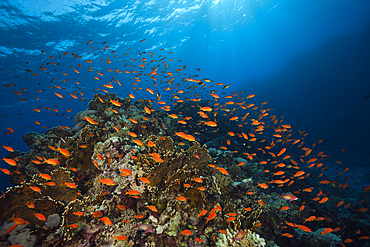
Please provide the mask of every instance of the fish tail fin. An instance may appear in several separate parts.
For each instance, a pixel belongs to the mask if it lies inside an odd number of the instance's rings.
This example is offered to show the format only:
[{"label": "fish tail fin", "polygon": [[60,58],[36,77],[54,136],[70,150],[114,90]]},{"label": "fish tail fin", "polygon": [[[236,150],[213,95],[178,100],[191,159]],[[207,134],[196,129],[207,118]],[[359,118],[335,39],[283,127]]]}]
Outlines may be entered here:
[{"label": "fish tail fin", "polygon": [[231,238],[232,242],[232,244],[235,242],[236,238],[234,237],[235,238]]},{"label": "fish tail fin", "polygon": [[11,221],[15,218],[14,215],[14,213],[11,218],[7,220],[11,220]]}]

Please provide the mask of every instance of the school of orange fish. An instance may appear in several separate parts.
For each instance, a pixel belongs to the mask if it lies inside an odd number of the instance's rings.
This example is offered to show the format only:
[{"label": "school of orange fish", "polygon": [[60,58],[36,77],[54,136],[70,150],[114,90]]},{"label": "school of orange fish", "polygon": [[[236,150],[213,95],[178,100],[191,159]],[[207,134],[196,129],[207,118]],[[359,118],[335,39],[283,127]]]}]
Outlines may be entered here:
[{"label": "school of orange fish", "polygon": [[[148,101],[163,111],[168,112],[168,117],[183,127],[184,131],[177,131],[175,135],[185,141],[176,143],[181,147],[186,141],[191,142],[211,139],[204,133],[224,134],[224,141],[218,148],[222,150],[228,150],[266,167],[263,171],[266,181],[254,183],[258,189],[266,193],[270,190],[283,191],[279,198],[300,205],[299,212],[304,211],[307,204],[316,203],[316,207],[320,207],[329,201],[332,190],[343,191],[351,187],[350,178],[344,176],[349,169],[336,173],[337,179],[333,179],[328,166],[324,166],[330,156],[318,150],[323,139],[309,145],[304,138],[309,134],[283,122],[283,117],[271,115],[272,109],[266,107],[267,101],[258,106],[251,101],[255,95],[242,92],[229,92],[231,85],[187,73],[187,66],[181,64],[182,60],[169,58],[172,54],[160,48],[158,55],[153,52],[139,52],[129,55],[130,49],[123,55],[127,56],[121,60],[105,41],[102,48],[95,48],[92,40],[87,43],[88,49],[84,56],[66,52],[57,57],[52,56],[41,50],[48,61],[33,69],[26,68],[27,75],[14,75],[14,81],[2,85],[22,101],[33,100],[40,101],[50,95],[43,95],[45,88],[21,88],[17,86],[30,76],[50,75],[51,80],[48,90],[54,93],[55,99],[82,102],[86,101],[80,81],[92,76],[97,83],[104,82],[92,91],[109,94],[129,83],[133,85],[128,95],[132,100],[136,100],[138,94],[152,98]],[[301,222],[285,222],[281,227],[281,236],[290,239],[295,237],[292,229],[296,228],[308,233],[331,223],[321,234],[336,233],[343,237],[342,246],[368,240],[369,229],[349,229],[338,220],[324,213],[315,214],[317,210],[311,209],[308,217]],[[356,208],[344,200],[338,203],[337,208],[351,209],[357,213],[359,219],[369,217],[366,202],[370,185],[363,188],[364,199],[356,203]],[[17,158],[2,157],[4,162],[0,170],[7,175],[17,175],[22,183],[22,174],[17,168]],[[200,209],[199,218],[208,214],[206,224],[217,217],[222,210],[221,206],[217,205],[212,210]],[[53,166],[61,165],[57,156],[48,159],[38,156],[31,162],[35,164],[49,164]],[[58,71],[59,59],[70,56],[74,59],[69,71]],[[15,215],[9,219],[15,223],[2,236],[9,234],[16,226],[30,223]],[[45,105],[30,109],[40,115],[46,111],[60,112],[58,108]],[[46,221],[47,215],[40,214],[32,202],[27,202],[26,207],[34,209],[35,220]],[[112,220],[98,211],[92,215],[107,225],[112,225]],[[139,146],[144,145],[138,133],[129,132],[132,142]],[[68,149],[49,146],[67,159],[71,155]],[[226,176],[230,176],[227,168],[214,164],[208,165]],[[50,186],[56,185],[49,174],[40,172],[39,176],[50,182],[44,183]],[[110,100],[112,108],[107,110],[118,113],[115,107],[121,107],[122,103],[116,100]],[[239,241],[245,237],[246,231],[241,228],[232,241]],[[101,71],[93,65],[98,62],[114,67]],[[111,186],[116,184],[111,178],[107,177],[98,182]],[[139,199],[141,193],[131,189],[125,194]],[[194,231],[187,229],[179,233],[185,236],[194,236]],[[85,115],[84,119],[91,125],[97,125],[96,120]],[[158,162],[163,162],[163,158],[157,153],[149,153]],[[145,107],[145,120],[151,117],[152,109]],[[71,119],[72,109],[66,109],[62,116]],[[237,213],[228,213],[228,222],[235,221]],[[122,176],[131,176],[131,170],[121,168]],[[150,173],[148,176],[139,178],[143,183],[150,184]],[[41,94],[33,99],[27,98],[29,91]],[[11,135],[16,131],[9,125],[4,134]],[[16,147],[3,144],[3,148],[12,153]],[[140,229],[150,233],[150,226],[143,224]],[[103,55],[107,58],[97,61],[90,57]],[[78,188],[76,183],[64,182],[70,188]],[[177,201],[186,202],[188,198],[178,195]],[[127,241],[127,236],[116,236],[116,240]],[[40,125],[47,130],[48,126],[35,120],[33,124]],[[157,213],[157,207],[146,205],[152,211]],[[285,205],[279,211],[287,211],[291,208]],[[32,186],[32,190],[42,193],[40,188]],[[247,144],[242,149],[235,141]],[[202,178],[194,178],[195,182],[202,184]],[[69,224],[70,228],[79,228],[77,224]],[[203,243],[202,239],[194,238],[194,242]],[[118,133],[123,126],[114,126]],[[58,125],[62,129],[68,129],[72,127]],[[75,215],[82,216],[84,212],[74,212]],[[1,200],[7,200],[3,191]],[[178,68],[171,68],[171,64],[177,64]],[[257,201],[263,208],[265,202]],[[206,187],[199,187],[199,190],[206,191]],[[69,89],[74,83],[75,91]],[[79,148],[87,148],[82,143]],[[137,220],[144,216],[136,215]],[[244,161],[237,166],[246,165]],[[252,191],[246,195],[256,194]],[[95,160],[92,165],[98,166]],[[120,205],[123,211],[126,206]],[[134,119],[130,119],[134,123],[138,122]],[[192,103],[190,109],[187,103]],[[264,227],[260,224],[254,227]],[[155,143],[148,143],[150,147]],[[184,184],[186,188],[191,184]],[[252,208],[245,208],[247,212]],[[227,128],[229,124],[233,129]],[[98,97],[103,104],[103,99]]]}]

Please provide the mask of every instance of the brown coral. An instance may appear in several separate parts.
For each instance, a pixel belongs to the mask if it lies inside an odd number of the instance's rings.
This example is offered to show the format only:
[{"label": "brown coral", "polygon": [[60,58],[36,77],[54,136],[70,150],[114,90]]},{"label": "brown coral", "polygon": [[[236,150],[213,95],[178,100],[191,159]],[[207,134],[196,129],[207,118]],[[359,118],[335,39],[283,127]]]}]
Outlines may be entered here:
[{"label": "brown coral", "polygon": [[[28,183],[23,183],[20,185],[16,186],[13,188],[9,188],[5,194],[5,198],[1,198],[0,203],[0,209],[2,213],[0,215],[0,222],[3,222],[9,219],[13,216],[22,218],[30,223],[35,224],[36,227],[43,228],[44,222],[39,220],[35,217],[34,212],[43,214],[46,218],[50,215],[61,211],[64,205],[48,196],[42,194],[31,189],[30,187],[35,185]],[[32,209],[27,206],[26,202],[31,202],[35,204],[35,209]]]}]

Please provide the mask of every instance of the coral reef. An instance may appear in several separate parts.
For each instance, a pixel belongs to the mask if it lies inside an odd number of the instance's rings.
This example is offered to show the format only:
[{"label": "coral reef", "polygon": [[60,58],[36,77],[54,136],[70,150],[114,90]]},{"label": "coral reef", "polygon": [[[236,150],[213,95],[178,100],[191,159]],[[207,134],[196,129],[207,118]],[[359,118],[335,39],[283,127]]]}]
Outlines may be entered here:
[{"label": "coral reef", "polygon": [[[2,225],[0,233],[5,233],[16,222],[23,223],[6,234],[1,244],[21,244],[25,246],[197,246],[255,246],[300,244],[310,239],[308,246],[334,246],[343,240],[333,232],[321,236],[322,228],[307,234],[289,227],[296,227],[292,222],[304,222],[310,215],[312,209],[323,215],[325,210],[344,199],[331,194],[328,205],[317,205],[310,201],[301,208],[295,200],[281,200],[280,194],[284,192],[280,185],[296,178],[290,166],[282,173],[286,182],[279,179],[273,180],[278,173],[271,175],[279,163],[265,158],[265,154],[256,155],[259,146],[246,137],[255,137],[248,128],[232,142],[225,137],[232,133],[219,130],[224,134],[216,135],[213,129],[203,129],[202,135],[192,134],[206,123],[202,119],[193,129],[179,124],[189,114],[187,121],[196,123],[197,115],[191,108],[205,106],[205,101],[198,104],[190,102],[184,104],[180,114],[173,115],[157,110],[149,100],[138,100],[133,102],[131,98],[121,99],[115,94],[96,94],[89,103],[89,108],[76,114],[74,126],[71,131],[61,128],[52,128],[41,134],[33,132],[26,134],[23,139],[31,149],[27,153],[13,152],[7,157],[17,159],[17,165],[11,168],[11,181],[18,184],[13,188],[7,188],[5,199],[0,200],[0,210],[4,211],[0,218]],[[340,220],[353,224],[347,210],[339,209]],[[229,124],[230,130],[241,132],[238,124]],[[228,150],[223,145],[240,148],[240,152]],[[248,229],[242,239],[236,236],[244,229]],[[227,123],[225,117],[219,117],[218,124]],[[294,239],[287,238],[287,232],[297,235]],[[292,181],[296,183],[308,187],[305,181]],[[306,195],[295,191],[303,199]],[[367,225],[364,219],[362,229]]]}]

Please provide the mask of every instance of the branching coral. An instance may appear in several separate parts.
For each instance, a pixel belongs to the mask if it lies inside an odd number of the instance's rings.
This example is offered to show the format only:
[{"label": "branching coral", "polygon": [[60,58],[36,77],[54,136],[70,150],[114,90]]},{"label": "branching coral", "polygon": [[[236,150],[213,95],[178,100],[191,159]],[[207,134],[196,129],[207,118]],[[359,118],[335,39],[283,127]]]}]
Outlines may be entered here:
[{"label": "branching coral", "polygon": [[237,233],[237,232],[231,229],[227,229],[226,234],[220,233],[219,233],[218,237],[218,241],[216,242],[216,246],[219,247],[233,246],[248,247],[262,247],[266,246],[266,243],[264,239],[260,237],[257,233],[249,231],[248,232],[243,239],[235,241],[233,241],[233,239]]}]

